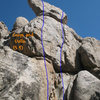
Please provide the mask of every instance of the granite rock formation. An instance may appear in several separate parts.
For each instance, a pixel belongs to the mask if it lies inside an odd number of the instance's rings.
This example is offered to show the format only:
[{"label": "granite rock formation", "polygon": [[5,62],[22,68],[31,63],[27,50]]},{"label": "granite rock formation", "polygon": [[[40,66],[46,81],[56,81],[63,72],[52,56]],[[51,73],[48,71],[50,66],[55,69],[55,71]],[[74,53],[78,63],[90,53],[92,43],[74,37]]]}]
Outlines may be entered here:
[{"label": "granite rock formation", "polygon": [[[45,2],[44,3],[44,25],[42,33],[43,33],[43,41],[45,56],[45,60],[48,73],[49,87],[49,100],[63,100],[63,91],[64,93],[64,100],[100,100],[100,59],[99,55],[100,51],[100,41],[90,37],[84,38],[80,37],[74,30],[66,25],[67,21],[67,16],[63,11],[64,17],[63,15],[62,21],[63,29],[61,28],[61,24],[62,10],[56,7]],[[26,18],[22,17],[18,17],[16,20],[12,30],[10,32],[8,29],[6,25],[2,22],[0,22],[0,100],[47,100],[47,78],[44,64],[43,49],[41,43],[41,30],[43,23],[43,9],[42,2],[39,0],[28,0],[30,6],[33,10],[37,16],[37,17],[29,22]],[[62,50],[62,58],[61,62],[62,66],[62,74],[60,74],[60,53],[62,42],[62,32],[64,32],[64,42]],[[15,43],[15,39],[24,39],[25,43]],[[12,47],[17,44],[17,47],[21,45],[23,46],[23,50],[17,49],[16,50]],[[23,33],[23,36],[18,37],[14,37],[14,35],[19,36],[17,35],[22,35]],[[30,33],[34,35],[29,36],[25,36]],[[62,75],[63,77],[63,82],[64,86],[63,88],[62,81]]]},{"label": "granite rock formation", "polygon": [[82,42],[82,44],[79,49],[79,52],[81,57],[81,61],[84,67],[84,69],[88,70],[89,71],[99,78],[100,80],[100,55],[99,57],[100,53],[100,41],[99,41],[94,38],[91,38],[87,37],[89,38],[84,38]]},{"label": "granite rock formation", "polygon": [[6,37],[9,33],[7,26],[2,22],[0,22],[0,40],[2,38],[6,38]]},{"label": "granite rock formation", "polygon": [[16,20],[13,26],[13,30],[18,29],[22,27],[23,27],[29,23],[29,22],[26,18],[22,17],[18,17],[17,19],[16,17]]},{"label": "granite rock formation", "polygon": [[[42,15],[43,17],[43,4],[44,6],[44,14],[45,16],[49,16],[55,19],[60,22],[61,22],[62,12],[62,10],[54,6],[49,4],[50,3],[45,2],[41,3],[43,2],[40,0],[28,0],[28,2],[30,6],[37,16],[41,16]],[[63,19],[62,20],[63,24],[66,24],[67,22],[67,16],[64,12]]]},{"label": "granite rock formation", "polygon": [[72,91],[71,92],[69,96],[68,94],[68,90],[66,93],[67,95],[66,96],[67,100],[99,100],[100,98],[100,80],[98,79],[87,71],[80,71],[76,77],[76,78],[73,83]]}]

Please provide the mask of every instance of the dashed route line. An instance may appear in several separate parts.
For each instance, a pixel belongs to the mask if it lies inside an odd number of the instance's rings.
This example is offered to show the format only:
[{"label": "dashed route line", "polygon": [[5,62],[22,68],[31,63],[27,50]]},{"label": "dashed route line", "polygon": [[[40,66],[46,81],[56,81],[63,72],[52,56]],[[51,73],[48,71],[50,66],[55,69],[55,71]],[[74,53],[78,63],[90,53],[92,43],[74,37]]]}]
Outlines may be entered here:
[{"label": "dashed route line", "polygon": [[45,52],[43,42],[43,33],[44,21],[44,5],[43,0],[40,1],[42,1],[43,9],[43,24],[41,30],[41,42],[43,50],[44,63],[46,72],[47,85],[47,100],[49,100],[49,85],[48,74],[46,65]]},{"label": "dashed route line", "polygon": [[62,43],[60,51],[60,71],[62,80],[63,92],[63,100],[64,100],[64,84],[63,80],[62,67],[62,62],[61,64],[62,56],[62,50],[64,42],[64,33],[62,20],[63,18],[63,10],[62,12],[61,22],[62,34]]}]

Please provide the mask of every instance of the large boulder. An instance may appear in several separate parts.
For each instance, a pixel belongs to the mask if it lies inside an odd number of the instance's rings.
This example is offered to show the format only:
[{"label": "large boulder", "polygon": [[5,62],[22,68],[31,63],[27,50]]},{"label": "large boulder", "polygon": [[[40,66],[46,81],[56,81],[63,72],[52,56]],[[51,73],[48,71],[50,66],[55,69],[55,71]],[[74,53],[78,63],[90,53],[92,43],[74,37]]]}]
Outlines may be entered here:
[{"label": "large boulder", "polygon": [[17,18],[16,19],[16,20],[13,26],[13,30],[23,27],[29,23],[29,21],[24,17],[19,17]]},{"label": "large boulder", "polygon": [[[28,0],[28,2],[30,6],[33,10],[37,16],[38,16],[42,15],[43,17],[43,3],[44,3],[44,14],[45,16],[49,16],[55,19],[60,22],[61,22],[62,12],[62,10],[54,6],[49,4],[49,3],[43,2],[42,4],[42,1],[40,0]],[[66,24],[67,22],[67,17],[65,13],[63,11],[63,14],[62,23]]]},{"label": "large boulder", "polygon": [[65,100],[100,100],[100,80],[98,79],[90,73],[87,71],[82,71],[80,72],[79,72],[73,84],[73,87],[71,91],[70,98]]},{"label": "large boulder", "polygon": [[83,39],[82,44],[78,51],[79,51],[80,56],[81,58],[81,62],[84,68],[85,69],[89,71],[95,75],[99,78],[100,78],[100,41],[99,41],[94,38],[88,38],[90,37]]}]

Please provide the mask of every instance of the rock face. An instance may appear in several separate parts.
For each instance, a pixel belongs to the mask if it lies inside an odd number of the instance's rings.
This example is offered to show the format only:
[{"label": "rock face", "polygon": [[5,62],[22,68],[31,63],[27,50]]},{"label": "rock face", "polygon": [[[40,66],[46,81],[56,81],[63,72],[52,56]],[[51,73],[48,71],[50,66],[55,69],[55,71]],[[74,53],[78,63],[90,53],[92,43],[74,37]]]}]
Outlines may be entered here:
[{"label": "rock face", "polygon": [[100,53],[100,41],[99,41],[94,38],[85,38],[84,40],[83,38],[82,44],[79,50],[79,52],[81,56],[81,61],[84,67],[84,69],[88,70],[89,71],[95,75],[100,79],[100,55],[99,57]]},{"label": "rock face", "polygon": [[7,36],[9,32],[8,33],[8,29],[6,25],[2,22],[0,22],[0,40],[1,38],[5,38],[5,36]]},{"label": "rock face", "polygon": [[70,99],[67,100],[100,100],[100,80],[98,79],[87,71],[82,71],[80,72],[79,72],[76,79],[75,79],[71,94],[70,95]]},{"label": "rock face", "polygon": [[[40,58],[30,58],[24,55],[14,51],[7,47],[2,47],[2,49],[0,49],[0,100],[24,100],[46,100],[47,96],[47,91],[46,84],[47,86],[46,77],[44,63],[44,61]],[[46,61],[47,65],[49,81],[49,93],[55,95],[54,100],[59,100],[57,99],[56,98],[55,88],[54,85],[55,73],[53,69],[52,64],[51,64],[47,62]],[[39,59],[41,60],[36,60]]]},{"label": "rock face", "polygon": [[[53,17],[55,19],[60,22],[61,22],[62,12],[62,10],[54,6],[49,4],[50,3],[43,2],[42,4],[41,0],[28,0],[28,2],[30,6],[33,10],[37,16],[38,16],[42,15],[43,17],[43,3],[44,5],[44,15],[47,16]],[[67,22],[67,17],[65,13],[63,13],[63,19],[62,20],[63,24],[66,24]]]},{"label": "rock face", "polygon": [[[44,3],[44,26],[42,31],[41,29],[43,25],[43,6],[41,1],[39,0],[28,0],[30,6],[33,10],[36,13],[37,17],[29,22],[26,18],[22,17],[18,17],[15,22],[15,23],[11,32],[9,32],[6,26],[3,22],[0,22],[0,100],[47,100],[47,82],[48,80],[49,90],[48,89],[49,96],[49,100],[95,100],[100,100],[100,59],[99,55],[100,49],[100,41],[97,40],[93,38],[83,38],[78,35],[75,31],[66,25],[67,19],[67,17],[65,13],[63,13],[64,15],[62,19],[63,23],[63,27],[62,29],[61,24],[62,10],[49,4],[45,2]],[[61,60],[62,74],[60,74],[60,54],[62,43],[63,43],[62,53]],[[12,48],[15,44],[18,48],[21,44],[23,46],[23,50]],[[45,61],[44,63],[43,50],[41,43],[42,40],[43,42],[45,57]],[[22,42],[16,43],[15,41],[19,39],[20,40],[21,39],[25,41],[25,43],[20,43]],[[64,34],[64,41],[62,38],[62,31]],[[42,32],[43,37],[41,39],[41,30]],[[46,68],[47,70],[48,76],[46,73]],[[25,36],[28,35],[31,34],[31,36]],[[63,95],[64,95],[64,99],[63,99]],[[46,67],[45,65],[46,62]]]},{"label": "rock face", "polygon": [[[56,72],[60,72],[60,51],[62,43],[62,38],[61,33],[62,35],[61,23],[50,17],[46,16],[45,17],[45,24],[43,30],[43,40],[45,51],[46,57],[51,60],[52,60],[54,67],[56,71]],[[80,46],[80,42],[77,40],[75,36],[74,37],[75,32],[67,26],[65,25],[63,29],[64,31],[65,37],[63,49],[62,56],[62,68],[63,72],[73,72],[73,73],[78,71],[79,70],[81,69],[79,67],[80,63],[78,62],[79,58],[77,52],[77,50]],[[34,36],[26,38],[24,37],[25,41],[26,39],[26,44],[22,45],[24,46],[24,50],[20,52],[28,56],[34,57],[35,56],[43,56],[43,54],[41,42],[41,27],[43,22],[42,20],[42,16],[39,16],[33,20],[28,24],[24,27],[23,28],[21,31],[17,31],[21,34],[22,33],[34,33]],[[15,38],[11,37],[10,42],[11,49],[14,44]],[[17,32],[16,29],[15,32]],[[53,23],[54,22],[56,23]],[[77,36],[78,38],[78,35]]]}]

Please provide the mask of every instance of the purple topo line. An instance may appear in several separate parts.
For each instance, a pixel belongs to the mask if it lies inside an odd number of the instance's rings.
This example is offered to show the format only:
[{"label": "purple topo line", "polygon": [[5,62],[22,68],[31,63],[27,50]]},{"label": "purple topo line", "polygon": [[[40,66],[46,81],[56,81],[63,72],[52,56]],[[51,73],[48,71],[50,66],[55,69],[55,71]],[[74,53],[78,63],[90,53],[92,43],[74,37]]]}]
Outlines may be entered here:
[{"label": "purple topo line", "polygon": [[63,17],[63,11],[62,13],[61,22],[62,34],[62,40],[63,38],[61,47],[60,52],[60,71],[62,80],[63,92],[63,100],[64,100],[64,84],[63,79],[62,68],[61,64],[62,56],[62,50],[64,42],[64,34],[62,21]]},{"label": "purple topo line", "polygon": [[44,21],[44,5],[43,0],[40,1],[42,1],[43,9],[43,24],[41,30],[41,42],[43,50],[44,63],[46,72],[47,85],[47,100],[49,100],[49,85],[48,74],[46,64],[45,56],[45,52],[43,42],[43,33]]}]

